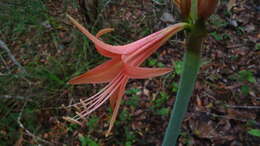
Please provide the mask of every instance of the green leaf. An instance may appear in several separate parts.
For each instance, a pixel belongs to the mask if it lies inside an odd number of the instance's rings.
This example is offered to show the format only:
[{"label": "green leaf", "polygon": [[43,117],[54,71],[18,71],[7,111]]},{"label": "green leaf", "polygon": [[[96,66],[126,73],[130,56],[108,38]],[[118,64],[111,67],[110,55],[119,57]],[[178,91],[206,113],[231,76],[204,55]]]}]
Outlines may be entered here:
[{"label": "green leaf", "polygon": [[260,137],[260,129],[252,129],[248,131],[249,134],[255,136]]},{"label": "green leaf", "polygon": [[99,146],[95,141],[89,138],[82,135],[79,135],[79,139],[81,144],[81,146]]},{"label": "green leaf", "polygon": [[215,39],[218,41],[219,41],[223,40],[223,36],[222,35],[217,33],[217,32],[216,33],[215,31],[210,33],[214,38]]},{"label": "green leaf", "polygon": [[183,69],[183,62],[181,61],[176,61],[175,64],[175,70],[176,74],[180,75]]},{"label": "green leaf", "polygon": [[132,88],[127,90],[126,89],[126,94],[130,95],[134,95],[141,91],[139,88]]},{"label": "green leaf", "polygon": [[174,82],[172,83],[172,87],[171,91],[173,92],[177,92],[178,88],[178,83]]},{"label": "green leaf", "polygon": [[97,126],[99,119],[98,117],[94,116],[92,116],[88,121],[86,124],[89,128],[93,128],[97,127]]},{"label": "green leaf", "polygon": [[246,96],[247,94],[248,96],[249,92],[250,88],[246,85],[243,85],[241,88],[241,90],[242,94]]},{"label": "green leaf", "polygon": [[255,46],[255,50],[260,50],[260,43],[257,43]]},{"label": "green leaf", "polygon": [[253,83],[257,82],[256,81],[256,80],[254,76],[252,71],[247,70],[243,70],[239,72],[239,77],[241,81],[247,81]]},{"label": "green leaf", "polygon": [[168,115],[169,111],[170,111],[169,108],[162,108],[156,112],[156,114],[161,115],[163,116]]}]

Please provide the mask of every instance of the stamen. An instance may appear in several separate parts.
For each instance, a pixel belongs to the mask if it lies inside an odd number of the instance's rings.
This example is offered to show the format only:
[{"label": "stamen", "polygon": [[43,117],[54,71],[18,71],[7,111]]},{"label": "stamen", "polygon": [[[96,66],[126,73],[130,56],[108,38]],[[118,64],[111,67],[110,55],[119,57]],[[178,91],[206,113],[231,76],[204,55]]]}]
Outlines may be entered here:
[{"label": "stamen", "polygon": [[79,113],[75,116],[73,118],[74,120],[78,120],[83,118],[90,114],[91,113],[103,104],[116,90],[120,85],[120,82],[124,76],[122,73],[119,73],[112,81],[99,92],[91,97],[91,101],[89,98],[86,100],[80,100],[80,102],[75,104],[74,103],[74,107],[83,106],[84,108],[84,110]]},{"label": "stamen", "polygon": [[[84,111],[81,112],[81,116],[82,114],[84,118],[86,116],[88,115],[94,111],[101,106],[104,102],[108,100],[111,95],[116,91],[119,86],[120,88],[121,83],[120,83],[124,76],[125,75],[121,75],[121,76],[117,78],[121,79],[119,81],[114,83],[108,90],[112,89],[112,91],[106,92],[103,93],[95,103],[88,107],[88,110]],[[116,84],[117,83],[119,84]]]}]

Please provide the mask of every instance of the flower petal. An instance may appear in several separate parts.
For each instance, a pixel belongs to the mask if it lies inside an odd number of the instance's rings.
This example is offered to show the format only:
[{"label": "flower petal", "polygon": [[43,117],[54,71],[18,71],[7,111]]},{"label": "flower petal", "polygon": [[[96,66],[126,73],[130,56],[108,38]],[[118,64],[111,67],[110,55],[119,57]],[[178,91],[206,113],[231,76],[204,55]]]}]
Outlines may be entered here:
[{"label": "flower petal", "polygon": [[[168,27],[164,29],[154,33],[141,39],[129,44],[121,46],[113,46],[105,43],[100,40],[94,36],[86,29],[81,25],[73,18],[71,16],[67,15],[67,16],[75,26],[91,40],[97,46],[101,49],[103,49],[110,52],[117,54],[127,54],[131,53],[140,48],[151,41],[158,38],[158,34],[159,35],[163,33],[169,29]],[[179,23],[181,24],[185,24],[186,26],[186,23]]]},{"label": "flower petal", "polygon": [[[112,58],[113,57],[119,56],[119,55],[103,49],[97,45],[95,45],[96,48],[98,52],[104,56]],[[96,35],[97,38],[101,37],[101,36],[114,30],[113,28],[107,28],[100,30]]]},{"label": "flower petal", "polygon": [[127,83],[128,79],[128,77],[124,77],[124,78],[120,84],[119,90],[118,94],[116,98],[116,102],[113,112],[109,125],[109,128],[107,132],[106,131],[106,135],[107,137],[110,133],[113,127],[115,121],[118,114],[119,109],[123,95],[124,95],[125,87]]},{"label": "flower petal", "polygon": [[171,71],[173,69],[169,68],[150,68],[136,67],[128,65],[125,64],[125,70],[124,70],[126,75],[130,77],[130,78],[139,79],[149,78],[159,76],[167,73]]},{"label": "flower petal", "polygon": [[114,58],[111,60],[107,61],[104,63],[98,66],[83,74],[79,76],[75,77],[69,81],[69,84],[78,84],[95,83],[103,83],[111,81],[122,69],[123,64],[121,60],[120,62],[120,58]]},{"label": "flower petal", "polygon": [[137,66],[139,65],[145,60],[161,46],[173,35],[177,33],[179,31],[183,30],[184,26],[185,28],[186,23],[179,23],[168,27],[164,29],[163,28],[164,32],[159,35],[158,34],[158,38],[151,41],[138,50],[128,55],[123,55],[122,60],[126,63],[130,65]]}]

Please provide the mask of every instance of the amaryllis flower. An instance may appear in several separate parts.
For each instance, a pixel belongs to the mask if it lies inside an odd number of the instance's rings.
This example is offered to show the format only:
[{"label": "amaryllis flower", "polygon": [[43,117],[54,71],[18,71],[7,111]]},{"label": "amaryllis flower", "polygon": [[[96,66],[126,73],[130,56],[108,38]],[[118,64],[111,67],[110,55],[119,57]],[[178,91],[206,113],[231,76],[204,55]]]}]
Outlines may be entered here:
[{"label": "amaryllis flower", "polygon": [[108,32],[112,31],[114,29],[104,29],[98,32],[96,36],[93,35],[73,18],[68,16],[72,23],[94,43],[96,48],[99,53],[111,59],[102,64],[79,76],[75,77],[68,82],[71,84],[76,84],[99,83],[105,83],[109,82],[104,88],[94,95],[75,104],[73,106],[80,110],[75,117],[71,118],[65,118],[65,119],[79,123],[79,119],[83,119],[98,108],[108,100],[110,100],[110,104],[112,108],[113,112],[108,130],[107,135],[109,134],[112,128],[116,118],[122,98],[124,94],[126,85],[129,79],[140,79],[153,77],[162,75],[171,71],[171,68],[151,68],[139,67],[144,61],[162,45],[173,35],[179,31],[184,29],[184,27],[188,24],[184,23],[179,23],[168,27],[152,34],[139,40],[129,44],[121,46],[113,46],[105,43],[98,38]]}]

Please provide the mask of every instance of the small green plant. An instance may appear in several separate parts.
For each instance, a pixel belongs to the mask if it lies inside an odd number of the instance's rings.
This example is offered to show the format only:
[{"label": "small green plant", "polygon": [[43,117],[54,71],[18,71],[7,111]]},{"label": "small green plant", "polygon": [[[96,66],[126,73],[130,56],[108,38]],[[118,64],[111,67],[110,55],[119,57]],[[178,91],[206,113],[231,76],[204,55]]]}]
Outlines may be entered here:
[{"label": "small green plant", "polygon": [[240,89],[241,89],[242,94],[246,96],[247,95],[249,94],[250,88],[248,85],[242,85]]},{"label": "small green plant", "polygon": [[93,129],[97,127],[98,125],[99,118],[96,116],[91,116],[86,124],[87,127],[92,130]]},{"label": "small green plant", "polygon": [[84,136],[81,134],[79,134],[79,138],[81,145],[82,146],[99,146],[99,144],[95,142],[95,141],[88,137]]},{"label": "small green plant", "polygon": [[147,62],[148,66],[159,67],[165,67],[165,65],[161,62],[160,62],[156,59],[151,58],[150,60],[149,58]]},{"label": "small green plant", "polygon": [[245,28],[241,26],[237,26],[239,27],[236,27],[236,33],[239,35],[241,35],[245,33]]},{"label": "small green plant", "polygon": [[126,137],[126,139],[125,146],[132,146],[135,141],[136,141],[136,137],[134,132],[132,132],[127,126],[125,129]]},{"label": "small green plant", "polygon": [[169,108],[162,108],[156,111],[156,113],[157,115],[166,116],[169,114],[170,110]]},{"label": "small green plant", "polygon": [[141,89],[136,88],[132,88],[128,90],[126,90],[126,95],[130,96],[129,97],[129,99],[123,102],[125,104],[133,107],[137,107],[140,100],[139,96],[136,94],[141,91],[139,90]]},{"label": "small green plant", "polygon": [[243,84],[240,89],[241,89],[242,94],[244,95],[248,95],[250,90],[249,84],[247,83],[255,83],[256,81],[255,77],[254,76],[252,71],[248,70],[244,70],[240,71],[236,74],[232,75],[230,78],[238,81],[243,83]]},{"label": "small green plant", "polygon": [[120,114],[119,117],[120,121],[127,121],[131,120],[131,117],[128,111],[127,110],[123,110]]},{"label": "small green plant", "polygon": [[[0,13],[1,24],[0,25],[1,29],[6,30],[3,32],[17,35],[18,34],[22,34],[29,30],[27,26],[40,26],[40,25],[46,18],[47,13],[46,12],[47,10],[42,1],[26,0],[21,0],[19,1],[13,1],[12,3],[8,4],[5,5],[5,9]],[[19,7],[16,6],[19,5]]]},{"label": "small green plant", "polygon": [[69,132],[72,132],[80,126],[77,124],[68,124],[67,126],[69,127],[67,127]]},{"label": "small green plant", "polygon": [[174,82],[173,81],[171,91],[173,92],[177,92],[178,88],[178,83]]},{"label": "small green plant", "polygon": [[219,41],[223,40],[223,35],[222,34],[218,34],[218,33],[214,31],[215,32],[211,32],[210,35],[214,37],[214,40],[215,38],[218,42]]},{"label": "small green plant", "polygon": [[229,23],[220,17],[221,16],[216,15],[212,15],[210,18],[210,22],[215,26],[218,28],[227,26],[228,24]]},{"label": "small green plant", "polygon": [[126,90],[126,94],[129,95],[136,95],[139,91],[140,93],[140,89],[136,88],[132,88],[128,90]]},{"label": "small green plant", "polygon": [[256,81],[255,77],[254,76],[252,71],[248,70],[243,70],[238,73],[239,75],[239,80],[242,81],[247,81],[251,83],[255,83]]},{"label": "small green plant", "polygon": [[183,61],[176,61],[174,67],[175,67],[175,71],[177,75],[180,75],[183,69],[183,64],[184,66]]},{"label": "small green plant", "polygon": [[248,131],[249,134],[255,136],[260,137],[260,129],[252,129]]},{"label": "small green plant", "polygon": [[257,43],[255,46],[255,50],[260,50],[260,43]]},{"label": "small green plant", "polygon": [[169,97],[165,92],[160,92],[159,96],[160,94],[160,96],[157,97],[153,102],[153,105],[151,106],[152,110],[158,110],[160,108],[168,101]]}]

